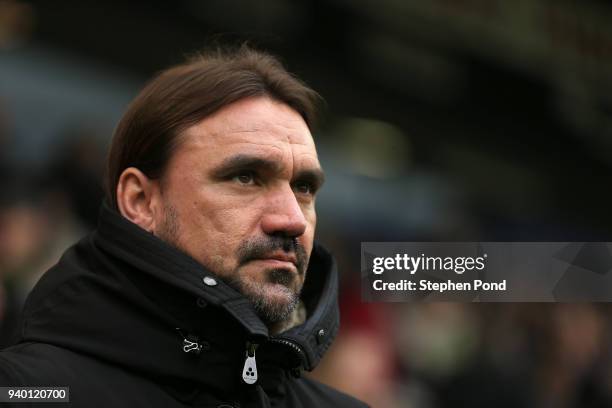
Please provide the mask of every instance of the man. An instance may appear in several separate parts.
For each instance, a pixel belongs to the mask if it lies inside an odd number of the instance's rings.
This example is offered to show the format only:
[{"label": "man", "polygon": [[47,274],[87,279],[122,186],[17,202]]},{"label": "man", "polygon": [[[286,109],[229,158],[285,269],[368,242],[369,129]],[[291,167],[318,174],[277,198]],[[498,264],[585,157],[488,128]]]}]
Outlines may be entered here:
[{"label": "man", "polygon": [[310,131],[314,120],[317,94],[285,71],[275,58],[242,46],[240,50],[203,55],[161,73],[135,98],[115,131],[108,160],[108,200],[101,210],[98,229],[66,252],[58,264],[45,274],[26,301],[20,343],[0,353],[0,386],[69,386],[72,407],[270,407],[347,407],[364,405],[355,399],[300,375],[302,370],[313,370],[329,346],[338,329],[336,270],[330,255],[313,241],[316,223],[315,196],[324,179]]}]

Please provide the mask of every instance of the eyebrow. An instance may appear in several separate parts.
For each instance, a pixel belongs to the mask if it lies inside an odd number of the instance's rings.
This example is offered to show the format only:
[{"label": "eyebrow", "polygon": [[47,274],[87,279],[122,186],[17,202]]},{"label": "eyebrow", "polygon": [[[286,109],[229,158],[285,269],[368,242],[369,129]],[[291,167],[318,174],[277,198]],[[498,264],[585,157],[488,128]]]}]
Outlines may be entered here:
[{"label": "eyebrow", "polygon": [[[259,156],[244,154],[237,154],[227,158],[212,171],[213,176],[219,178],[223,178],[231,175],[238,171],[247,169],[252,170],[256,170],[266,172],[281,172],[282,166],[278,161],[272,160]],[[325,178],[323,169],[316,167],[299,170],[293,179],[312,183],[315,188],[319,188],[324,182]]]},{"label": "eyebrow", "polygon": [[310,183],[313,187],[315,191],[321,188],[325,181],[325,176],[323,170],[319,168],[315,168],[311,169],[307,169],[299,171],[295,177],[295,180],[304,181]]},{"label": "eyebrow", "polygon": [[278,162],[257,156],[242,154],[237,154],[227,158],[213,170],[213,175],[217,177],[225,177],[231,175],[237,171],[247,169],[274,172],[278,172],[282,169]]}]

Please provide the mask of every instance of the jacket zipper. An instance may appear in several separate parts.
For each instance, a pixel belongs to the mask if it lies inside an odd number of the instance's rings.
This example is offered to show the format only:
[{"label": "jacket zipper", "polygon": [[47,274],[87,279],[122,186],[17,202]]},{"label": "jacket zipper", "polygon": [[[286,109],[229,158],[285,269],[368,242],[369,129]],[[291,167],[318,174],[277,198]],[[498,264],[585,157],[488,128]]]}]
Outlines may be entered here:
[{"label": "jacket zipper", "polygon": [[303,363],[305,359],[305,354],[300,346],[299,346],[292,341],[284,338],[275,337],[269,339],[270,342],[283,345],[288,347],[297,355],[300,362],[302,362],[298,366],[291,369],[290,371],[293,376],[297,378],[301,377],[303,368]]},{"label": "jacket zipper", "polygon": [[284,338],[273,337],[268,340],[270,342],[276,343],[278,344],[282,344],[290,348],[299,356],[301,361],[303,361],[304,355],[304,354],[300,346],[289,340]]},{"label": "jacket zipper", "polygon": [[[257,382],[258,376],[256,361],[256,350],[259,344],[248,342],[247,341],[245,362],[243,367],[242,376],[243,381],[248,384],[253,384]],[[295,353],[299,356],[300,361],[304,361],[304,354],[300,346],[299,346],[292,341],[284,338],[273,337],[268,339],[269,342],[280,344],[287,346]]]},{"label": "jacket zipper", "polygon": [[242,376],[243,381],[248,384],[254,384],[256,381],[257,383],[258,375],[256,363],[256,354],[255,354],[258,344],[248,342],[246,350],[246,357],[243,369]]}]

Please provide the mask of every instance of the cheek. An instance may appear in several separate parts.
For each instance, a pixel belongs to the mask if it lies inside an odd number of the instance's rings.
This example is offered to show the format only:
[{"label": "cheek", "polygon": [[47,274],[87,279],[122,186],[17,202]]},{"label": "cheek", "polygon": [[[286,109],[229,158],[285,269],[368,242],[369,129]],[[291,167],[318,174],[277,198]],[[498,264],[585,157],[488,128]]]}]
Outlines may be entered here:
[{"label": "cheek", "polygon": [[237,250],[240,244],[244,239],[245,232],[242,228],[243,226],[236,217],[236,212],[231,209],[216,209],[202,203],[198,203],[191,206],[189,215],[184,218],[179,233],[179,241],[182,247],[190,256],[215,273],[222,276],[228,274],[235,269],[237,261],[236,256]]},{"label": "cheek", "polygon": [[240,199],[231,196],[215,195],[207,195],[201,199],[193,202],[192,207],[193,214],[197,214],[200,224],[205,227],[211,233],[225,236],[229,238],[234,237],[239,238],[253,232],[257,225],[262,210],[262,206],[258,205],[257,201]]},{"label": "cheek", "polygon": [[303,244],[309,256],[311,252],[313,245],[314,238],[316,230],[316,224],[317,220],[316,213],[313,206],[312,210],[307,210],[303,213],[307,221],[308,227],[305,232],[303,238]]},{"label": "cheek", "polygon": [[219,192],[201,190],[195,196],[192,189],[191,193],[187,192],[184,194],[191,194],[191,200],[182,207],[182,218],[181,238],[185,244],[193,250],[203,251],[209,257],[215,255],[232,258],[237,248],[244,240],[253,235],[257,225],[258,215],[261,209],[256,202],[246,202]]},{"label": "cheek", "polygon": [[240,218],[240,211],[235,208],[231,208],[221,205],[204,201],[194,202],[189,211],[190,214],[185,218],[187,222],[185,226],[187,234],[198,240],[211,240],[210,244],[215,246],[218,242],[220,247],[224,246],[233,246],[235,241],[238,241],[243,234],[244,224]]},{"label": "cheek", "polygon": [[317,218],[316,211],[314,205],[313,206],[307,214],[307,219],[309,223],[314,235],[315,229],[316,231]]}]

